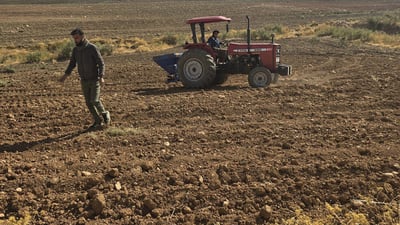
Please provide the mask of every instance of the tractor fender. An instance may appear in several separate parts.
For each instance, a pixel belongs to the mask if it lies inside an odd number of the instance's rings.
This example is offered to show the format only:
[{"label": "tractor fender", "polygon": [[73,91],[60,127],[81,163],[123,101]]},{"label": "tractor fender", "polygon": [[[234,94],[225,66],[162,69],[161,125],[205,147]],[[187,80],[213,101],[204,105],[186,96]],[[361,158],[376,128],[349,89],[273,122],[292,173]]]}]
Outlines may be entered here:
[{"label": "tractor fender", "polygon": [[205,51],[209,54],[215,59],[216,59],[217,55],[216,51],[213,50],[215,49],[212,49],[209,45],[201,43],[196,43],[198,44],[186,44],[184,47],[184,49],[190,50],[193,49],[200,49]]}]

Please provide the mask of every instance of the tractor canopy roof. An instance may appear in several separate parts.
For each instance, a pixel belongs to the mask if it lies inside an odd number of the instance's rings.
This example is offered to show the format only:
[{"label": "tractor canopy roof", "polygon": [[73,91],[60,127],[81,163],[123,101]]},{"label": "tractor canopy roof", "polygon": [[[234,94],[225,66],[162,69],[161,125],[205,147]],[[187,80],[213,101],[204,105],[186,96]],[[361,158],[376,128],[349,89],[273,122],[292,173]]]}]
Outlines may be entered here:
[{"label": "tractor canopy roof", "polygon": [[229,18],[222,16],[207,16],[205,17],[198,17],[190,19],[186,21],[187,24],[204,23],[222,22],[226,21],[230,22],[231,20],[231,18]]}]

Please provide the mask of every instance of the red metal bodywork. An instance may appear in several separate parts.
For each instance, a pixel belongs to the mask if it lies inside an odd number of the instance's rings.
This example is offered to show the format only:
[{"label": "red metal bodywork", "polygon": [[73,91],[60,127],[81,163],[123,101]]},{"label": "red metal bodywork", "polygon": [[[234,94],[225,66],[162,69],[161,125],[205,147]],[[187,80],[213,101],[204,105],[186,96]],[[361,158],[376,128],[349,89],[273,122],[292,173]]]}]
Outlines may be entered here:
[{"label": "red metal bodywork", "polygon": [[195,43],[197,44],[190,43],[192,44],[187,44],[182,48],[187,49],[201,49],[205,51],[210,54],[213,58],[216,58],[217,54],[207,43]]},{"label": "red metal bodywork", "polygon": [[[199,84],[187,81],[192,79],[191,74],[198,76],[194,73],[197,72],[195,67],[204,66],[196,64],[192,72],[184,68],[189,57],[181,57],[186,53],[178,54],[167,54],[153,57],[153,60],[165,70],[169,73],[167,82],[175,82],[181,80],[179,76],[184,76],[186,81],[185,85],[189,87],[207,87],[216,84],[222,84],[226,80],[228,74],[249,74],[249,82],[252,87],[262,87],[269,85],[270,79],[277,80],[278,76],[270,76],[268,79],[267,69],[272,73],[286,76],[292,74],[292,66],[280,63],[280,45],[273,42],[273,36],[271,43],[258,43],[251,42],[249,17],[247,16],[247,43],[230,42],[227,48],[214,49],[206,43],[205,35],[206,29],[205,24],[217,22],[230,22],[231,18],[220,16],[207,16],[205,17],[197,17],[187,20],[186,23],[190,25],[192,33],[192,43],[186,42],[183,48],[188,51],[200,49],[206,52],[214,58],[214,62],[209,62],[210,65],[216,65],[215,71],[205,71],[208,73],[200,76],[207,78],[202,80]],[[197,24],[200,29],[201,38],[198,38],[196,31]],[[226,23],[226,31],[229,32],[229,25]],[[261,71],[263,75],[259,75],[257,71]],[[193,55],[191,59],[195,59],[196,55]],[[179,60],[186,60],[184,63]],[[186,73],[190,74],[186,78]]]},{"label": "red metal bodywork", "polygon": [[[278,65],[280,62],[276,60],[281,56],[277,55],[280,50],[280,45],[275,43],[250,43],[250,45],[247,43],[239,43],[233,42],[228,44],[227,53],[228,59],[233,63],[238,63],[234,59],[242,60],[241,56],[249,56],[253,59],[258,58],[254,62],[269,69],[273,73],[277,72]],[[205,42],[204,37],[204,23],[225,22],[230,22],[231,18],[226,17],[222,16],[208,16],[204,17],[198,17],[187,20],[186,23],[191,25],[193,34],[194,43],[187,43],[183,48],[188,50],[193,49],[201,49],[205,51],[209,54],[216,60],[218,56],[218,52],[212,48]],[[195,27],[196,23],[200,25],[202,36],[200,43],[198,43],[195,31]],[[251,66],[257,66],[255,63]],[[226,63],[223,60],[222,63]]]},{"label": "red metal bodywork", "polygon": [[279,44],[273,43],[252,43],[250,44],[250,48],[247,47],[249,47],[247,43],[230,43],[228,47],[228,55],[233,57],[235,56],[250,55],[248,54],[255,55],[259,55],[260,61],[261,64],[267,68],[272,72],[275,72],[277,67],[276,56],[277,50],[280,46]]},{"label": "red metal bodywork", "polygon": [[231,18],[229,18],[222,16],[207,16],[205,17],[198,17],[190,19],[185,22],[188,24],[205,23],[221,22],[228,21],[228,22],[231,21]]}]

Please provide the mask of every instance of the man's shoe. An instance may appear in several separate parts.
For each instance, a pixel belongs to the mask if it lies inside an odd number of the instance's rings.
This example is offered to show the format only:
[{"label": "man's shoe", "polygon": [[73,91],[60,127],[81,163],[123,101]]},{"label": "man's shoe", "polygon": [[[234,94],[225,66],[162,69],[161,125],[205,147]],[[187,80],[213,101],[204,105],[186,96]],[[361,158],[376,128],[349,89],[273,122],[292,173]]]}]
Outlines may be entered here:
[{"label": "man's shoe", "polygon": [[106,111],[106,112],[102,114],[104,121],[105,125],[108,125],[106,126],[110,125],[111,121],[110,115],[109,111]]},{"label": "man's shoe", "polygon": [[102,124],[100,123],[95,122],[95,123],[91,125],[88,129],[89,130],[98,130],[102,128]]}]

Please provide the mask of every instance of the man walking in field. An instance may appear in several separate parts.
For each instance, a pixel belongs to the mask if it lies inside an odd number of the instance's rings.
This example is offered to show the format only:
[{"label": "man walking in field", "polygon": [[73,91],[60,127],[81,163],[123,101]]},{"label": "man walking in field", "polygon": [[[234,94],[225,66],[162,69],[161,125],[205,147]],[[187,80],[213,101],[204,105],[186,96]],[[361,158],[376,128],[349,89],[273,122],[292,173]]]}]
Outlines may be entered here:
[{"label": "man walking in field", "polygon": [[104,61],[97,47],[86,39],[82,30],[78,28],[71,32],[71,35],[76,45],[73,50],[69,64],[64,74],[59,81],[63,83],[75,67],[78,64],[78,72],[80,77],[83,94],[85,98],[86,104],[94,120],[94,124],[88,128],[91,129],[96,129],[101,128],[103,119],[105,125],[110,125],[110,113],[106,111],[100,99],[100,87],[104,82]]}]

